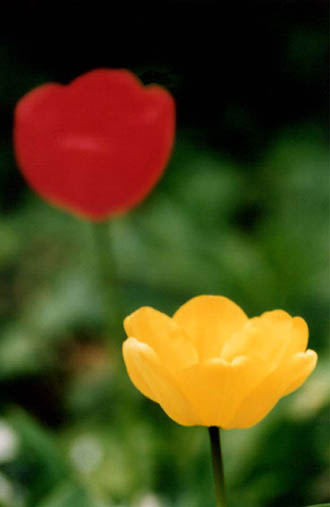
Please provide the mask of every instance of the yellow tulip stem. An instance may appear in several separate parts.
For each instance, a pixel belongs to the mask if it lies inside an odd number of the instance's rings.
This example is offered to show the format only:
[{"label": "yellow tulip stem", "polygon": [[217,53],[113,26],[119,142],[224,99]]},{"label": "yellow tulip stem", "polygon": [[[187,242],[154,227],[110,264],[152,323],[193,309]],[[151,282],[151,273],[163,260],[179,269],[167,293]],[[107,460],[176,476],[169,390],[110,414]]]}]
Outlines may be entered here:
[{"label": "yellow tulip stem", "polygon": [[92,229],[97,259],[97,265],[100,291],[101,291],[104,302],[106,318],[106,330],[110,338],[118,339],[122,332],[121,323],[123,319],[123,313],[121,309],[120,297],[118,287],[116,268],[111,242],[111,227],[109,222],[92,223]]},{"label": "yellow tulip stem", "polygon": [[218,427],[212,426],[208,428],[209,432],[211,448],[212,458],[213,471],[215,487],[216,499],[216,507],[226,507],[225,492],[224,470],[223,465],[221,446],[220,437],[220,431]]}]

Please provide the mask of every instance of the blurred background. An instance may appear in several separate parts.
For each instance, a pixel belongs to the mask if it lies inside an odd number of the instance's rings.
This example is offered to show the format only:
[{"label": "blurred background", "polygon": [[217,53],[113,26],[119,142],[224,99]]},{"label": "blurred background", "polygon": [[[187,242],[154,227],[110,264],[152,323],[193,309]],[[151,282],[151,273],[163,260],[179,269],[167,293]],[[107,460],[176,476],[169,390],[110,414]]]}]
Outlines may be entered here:
[{"label": "blurred background", "polygon": [[0,409],[0,507],[213,507],[214,501],[207,431],[203,428],[182,428],[169,419],[156,404],[144,398],[129,382],[120,354],[124,332],[112,337],[107,331],[108,315],[99,281],[96,253],[90,224],[49,206],[28,189],[15,164],[11,137],[13,108],[20,97],[35,86],[52,80],[66,83],[83,72],[98,67],[125,67],[137,73],[144,83],[156,82],[167,87],[177,100],[178,126],[176,145],[168,168],[154,192],[135,210],[112,221],[112,247],[117,266],[118,282],[125,314],[142,305],[151,305],[170,314],[190,297],[200,294],[221,294],[233,299],[252,316],[278,307],[306,318],[310,328],[310,347],[319,352],[319,365],[307,383],[297,392],[282,400],[266,419],[252,429],[226,431],[223,436],[229,507],[297,507],[329,501],[329,242],[329,182],[327,136],[328,97],[327,68],[328,4],[321,0],[293,0],[234,2],[189,1],[125,2],[105,7],[101,2],[60,1],[54,3],[26,0],[2,8],[0,43]]}]

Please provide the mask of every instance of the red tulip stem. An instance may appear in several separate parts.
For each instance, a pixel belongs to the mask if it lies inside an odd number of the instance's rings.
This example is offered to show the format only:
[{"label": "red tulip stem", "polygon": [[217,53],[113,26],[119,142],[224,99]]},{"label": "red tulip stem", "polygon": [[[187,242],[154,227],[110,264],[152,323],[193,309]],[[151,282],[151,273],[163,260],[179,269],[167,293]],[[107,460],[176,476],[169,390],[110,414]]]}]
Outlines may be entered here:
[{"label": "red tulip stem", "polygon": [[220,437],[220,431],[218,427],[212,426],[208,428],[209,432],[211,448],[213,470],[214,482],[215,486],[216,502],[216,507],[226,507],[225,492],[225,487],[224,472],[222,456]]},{"label": "red tulip stem", "polygon": [[122,329],[122,321],[123,315],[121,309],[115,262],[111,242],[111,227],[109,222],[93,223],[92,225],[97,259],[97,263],[100,289],[105,303],[106,320],[107,324],[107,330],[114,339],[118,339]]}]

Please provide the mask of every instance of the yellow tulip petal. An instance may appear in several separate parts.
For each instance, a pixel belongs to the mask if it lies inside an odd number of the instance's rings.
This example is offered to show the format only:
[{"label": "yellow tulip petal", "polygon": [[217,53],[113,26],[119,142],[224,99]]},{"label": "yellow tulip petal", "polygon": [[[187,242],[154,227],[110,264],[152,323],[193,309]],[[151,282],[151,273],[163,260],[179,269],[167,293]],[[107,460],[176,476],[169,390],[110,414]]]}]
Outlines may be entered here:
[{"label": "yellow tulip petal", "polygon": [[209,426],[216,425],[218,416],[224,404],[230,386],[231,374],[231,368],[230,364],[220,359],[215,359],[205,363],[200,363],[178,373],[177,378],[179,384],[186,397],[200,417],[202,425]]},{"label": "yellow tulip petal", "polygon": [[164,367],[159,358],[149,345],[142,343],[134,338],[128,338],[123,345],[123,353],[124,359],[129,376],[135,387],[148,397],[159,403],[168,416],[178,423],[187,426],[200,424],[200,420],[193,411],[192,407],[181,392],[173,376]]},{"label": "yellow tulip petal", "polygon": [[133,337],[140,341],[149,345],[153,348],[158,355],[162,363],[172,372],[190,366],[198,361],[198,355],[196,349],[186,336],[184,332],[173,319],[162,313],[150,307],[142,307],[127,317],[124,322],[124,327],[128,337]]},{"label": "yellow tulip petal", "polygon": [[247,396],[239,407],[235,416],[228,424],[228,429],[233,428],[243,428],[251,426],[262,420],[274,406],[280,398],[298,387],[303,383],[313,370],[317,360],[317,354],[313,351],[309,350],[304,353],[298,353],[291,357],[286,363],[274,371],[268,376]]},{"label": "yellow tulip petal", "polygon": [[123,354],[129,376],[136,387],[146,396],[157,402],[172,419],[180,424],[191,425],[219,426],[226,429],[250,427],[260,421],[270,411],[280,398],[297,389],[306,379],[315,367],[317,356],[314,351],[306,350],[308,339],[308,326],[301,317],[293,317],[281,310],[267,312],[250,320],[238,306],[226,298],[215,296],[200,296],[189,301],[178,310],[172,318],[147,306],[135,312],[124,321],[125,329],[129,337],[123,345]]},{"label": "yellow tulip petal", "polygon": [[137,351],[136,339],[132,338],[129,338],[123,342],[123,355],[129,377],[136,388],[145,396],[156,402],[157,402],[157,398],[153,390],[153,387],[149,380],[146,376],[144,370],[143,365],[140,359],[140,356],[143,350],[145,356],[150,356],[150,360],[156,362],[157,358],[153,350],[148,346],[141,343],[140,346],[140,355]]},{"label": "yellow tulip petal", "polygon": [[203,425],[208,426],[219,426],[226,429],[227,421],[232,419],[243,398],[250,392],[261,379],[261,372],[249,358],[242,356],[237,358],[231,363],[225,361],[221,359],[213,359],[200,363],[180,372],[176,374],[177,381],[186,397],[194,408],[195,412],[199,413]]},{"label": "yellow tulip petal", "polygon": [[269,371],[277,368],[279,363],[295,353],[305,351],[308,339],[308,330],[307,325],[303,319],[299,317],[292,318],[289,314],[281,310],[274,310],[276,311],[266,312],[259,317],[251,318],[240,331],[231,337],[224,346],[221,357],[229,361],[239,355],[246,355],[260,361],[260,367],[266,366]]},{"label": "yellow tulip petal", "polygon": [[240,307],[227,298],[220,296],[212,296],[206,295],[193,298],[179,308],[173,318],[185,331],[195,345],[198,351],[200,360],[206,360],[213,357],[218,357],[225,342],[230,336],[241,328],[248,319],[246,315]]},{"label": "yellow tulip petal", "polygon": [[251,318],[240,331],[231,337],[226,343],[222,353],[223,358],[230,360],[239,355],[246,355],[258,359],[262,362],[267,361],[271,358],[275,362],[282,346],[285,341],[291,326],[291,319],[289,315],[282,311],[266,312],[259,317]]},{"label": "yellow tulip petal", "polygon": [[305,352],[307,347],[309,334],[308,326],[306,322],[303,318],[297,316],[292,318],[292,338],[290,350],[288,352],[296,353],[299,352]]},{"label": "yellow tulip petal", "polygon": [[266,312],[260,316],[267,321],[268,325],[272,328],[274,339],[278,341],[278,345],[283,344],[282,355],[288,357],[296,353],[305,351],[308,343],[308,327],[306,322],[300,317],[291,317],[288,313],[281,310],[275,310],[273,311]]},{"label": "yellow tulip petal", "polygon": [[282,396],[285,396],[291,393],[300,387],[304,383],[307,378],[313,371],[316,365],[318,357],[315,351],[309,349],[304,353],[299,353],[295,355],[294,370],[291,371],[291,380],[287,383],[286,387],[283,392]]}]

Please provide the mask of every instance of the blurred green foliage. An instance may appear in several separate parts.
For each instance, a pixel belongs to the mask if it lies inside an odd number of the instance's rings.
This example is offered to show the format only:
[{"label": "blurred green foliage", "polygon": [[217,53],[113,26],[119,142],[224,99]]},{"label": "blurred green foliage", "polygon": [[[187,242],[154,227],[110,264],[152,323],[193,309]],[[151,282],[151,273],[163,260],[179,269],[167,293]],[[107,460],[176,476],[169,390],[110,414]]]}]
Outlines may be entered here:
[{"label": "blurred green foliage", "polygon": [[[329,376],[326,363],[327,343],[328,267],[327,222],[328,204],[326,150],[318,131],[311,124],[282,132],[252,168],[240,167],[226,155],[211,150],[181,131],[168,171],[153,194],[135,211],[112,221],[110,225],[121,293],[127,313],[141,305],[149,304],[171,313],[189,297],[202,293],[223,294],[237,301],[252,315],[278,306],[306,318],[310,327],[310,345],[320,353],[320,365],[305,386],[298,392],[282,401],[262,423],[248,430],[235,430],[224,433],[224,449],[230,506],[299,506],[327,500],[329,443],[328,432]],[[29,507],[134,505],[145,506],[212,507],[213,500],[207,433],[203,428],[181,428],[167,418],[157,406],[140,395],[129,382],[120,355],[120,343],[124,336],[107,336],[104,330],[108,317],[101,296],[91,225],[52,208],[27,191],[22,209],[1,219],[0,269],[2,274],[0,364],[3,415],[1,421],[9,434],[4,438],[17,440],[16,451],[1,464],[0,487],[1,505]]]},{"label": "blurred green foliage", "polygon": [[[221,121],[212,117],[214,135],[207,136],[204,126],[180,124],[175,149],[165,176],[147,200],[129,214],[113,219],[109,225],[109,244],[117,266],[118,287],[126,314],[145,304],[172,314],[185,300],[202,293],[225,295],[240,304],[250,316],[279,307],[305,318],[310,328],[310,347],[317,351],[320,359],[316,371],[300,390],[281,401],[262,423],[250,429],[223,432],[224,455],[229,507],[300,507],[329,501],[329,306],[329,186],[328,151],[320,116],[302,112],[299,118],[269,127],[267,143],[252,109],[247,110],[243,98],[228,104]],[[91,224],[70,216],[40,200],[22,182],[13,159],[10,129],[0,138],[0,185],[1,191],[0,254],[0,507],[213,507],[214,499],[207,430],[203,428],[182,428],[169,419],[158,406],[136,391],[127,377],[120,350],[124,332],[112,335],[106,331],[110,315],[103,297]],[[292,72],[291,90],[317,90],[321,80],[325,49],[324,32],[316,26],[293,23],[281,64],[282,73]],[[8,45],[0,46],[0,57],[5,78],[0,83],[0,108],[11,113],[17,99],[28,89],[50,79],[48,72],[26,64],[8,52]],[[229,140],[222,142],[220,125],[236,139],[242,136],[241,151],[237,155]],[[167,79],[173,89],[186,79],[175,71]],[[251,147],[250,157],[241,156],[243,144]],[[307,113],[318,98],[315,93],[306,106]],[[145,75],[148,64],[133,66]],[[206,98],[199,98],[199,115]],[[196,111],[187,98],[184,106]],[[178,101],[186,98],[178,91]]]}]

